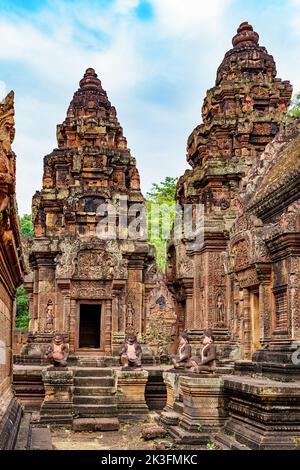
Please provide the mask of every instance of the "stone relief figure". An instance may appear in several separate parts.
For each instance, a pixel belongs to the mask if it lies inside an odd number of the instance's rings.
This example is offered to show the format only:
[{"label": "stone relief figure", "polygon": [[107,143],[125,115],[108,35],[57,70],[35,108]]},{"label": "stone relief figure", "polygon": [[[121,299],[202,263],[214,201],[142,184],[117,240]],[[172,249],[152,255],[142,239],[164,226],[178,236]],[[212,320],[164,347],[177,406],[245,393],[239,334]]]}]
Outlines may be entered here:
[{"label": "stone relief figure", "polygon": [[196,373],[214,373],[216,369],[216,348],[214,342],[214,336],[212,335],[212,331],[209,329],[204,332],[203,347],[201,353],[201,357],[193,356],[191,359],[190,364],[191,368],[191,372]]},{"label": "stone relief figure", "polygon": [[9,201],[9,193],[13,193],[15,189],[15,154],[11,149],[11,145],[14,139],[15,132],[14,127],[14,93],[10,92],[0,105],[0,183],[1,187],[0,196],[0,212],[3,212],[7,208]]},{"label": "stone relief figure", "polygon": [[49,332],[53,331],[54,327],[54,311],[53,302],[50,300],[49,300],[46,307],[45,316],[46,319],[45,324],[45,329],[48,333]]},{"label": "stone relief figure", "polygon": [[140,368],[141,366],[142,353],[142,349],[139,343],[138,343],[136,335],[132,333],[126,335],[125,341],[122,346],[120,353],[120,359],[124,370],[129,369],[133,369]]},{"label": "stone relief figure", "polygon": [[225,320],[225,314],[223,298],[221,294],[220,293],[217,297],[216,308],[216,317],[217,325],[221,326],[222,325],[224,324]]},{"label": "stone relief figure", "polygon": [[69,347],[67,343],[65,343],[63,335],[60,333],[56,333],[53,338],[51,343],[48,347],[45,354],[50,364],[53,364],[54,367],[67,367],[67,360],[69,353]]},{"label": "stone relief figure", "polygon": [[75,272],[76,267],[77,255],[79,250],[80,244],[80,240],[69,240],[65,239],[60,243],[60,247],[62,254],[57,256],[55,260],[57,262],[56,271],[56,276],[60,278],[67,278],[72,277]]},{"label": "stone relief figure", "polygon": [[126,323],[125,327],[127,333],[135,331],[134,330],[134,326],[135,310],[133,306],[132,302],[129,302],[127,306],[126,313]]},{"label": "stone relief figure", "polygon": [[179,334],[179,344],[178,348],[177,353],[176,355],[171,356],[171,361],[174,367],[174,369],[183,369],[188,365],[191,358],[191,346],[189,343],[189,341],[187,333],[183,332]]}]

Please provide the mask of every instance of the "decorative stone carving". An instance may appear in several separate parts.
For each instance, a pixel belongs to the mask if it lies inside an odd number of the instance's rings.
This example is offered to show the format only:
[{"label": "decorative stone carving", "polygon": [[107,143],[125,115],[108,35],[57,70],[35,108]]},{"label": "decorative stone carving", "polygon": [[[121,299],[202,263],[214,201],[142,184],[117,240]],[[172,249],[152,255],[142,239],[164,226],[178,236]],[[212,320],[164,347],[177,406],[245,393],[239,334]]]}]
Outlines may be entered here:
[{"label": "decorative stone carving", "polygon": [[65,278],[70,278],[74,275],[76,267],[78,251],[80,246],[80,241],[78,240],[65,239],[61,241],[59,246],[62,254],[57,256],[56,261],[56,277],[64,279]]},{"label": "decorative stone carving", "polygon": [[53,332],[54,328],[54,308],[52,300],[49,300],[47,304],[45,315],[46,320],[45,325],[45,331],[48,332]]},{"label": "decorative stone carving", "polygon": [[11,148],[15,135],[14,122],[14,93],[10,92],[0,105],[0,213],[4,211],[7,207],[9,202],[9,196],[15,192],[15,155]]},{"label": "decorative stone carving", "polygon": [[81,283],[77,281],[78,282],[72,282],[71,287],[71,297],[81,299],[103,299],[107,298],[111,296],[111,291],[110,287],[101,287],[97,281],[93,281]]}]

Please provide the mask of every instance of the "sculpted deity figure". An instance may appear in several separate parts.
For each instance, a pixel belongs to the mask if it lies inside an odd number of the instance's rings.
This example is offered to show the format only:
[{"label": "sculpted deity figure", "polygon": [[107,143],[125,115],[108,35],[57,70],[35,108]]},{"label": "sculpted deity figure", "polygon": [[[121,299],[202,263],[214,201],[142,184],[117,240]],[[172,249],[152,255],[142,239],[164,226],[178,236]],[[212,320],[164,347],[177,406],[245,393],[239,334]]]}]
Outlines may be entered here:
[{"label": "sculpted deity figure", "polygon": [[13,193],[15,189],[15,155],[11,148],[11,145],[14,139],[15,132],[14,125],[14,93],[10,92],[4,100],[4,101],[0,103],[0,212],[4,211],[7,207],[9,202],[9,193]]},{"label": "sculpted deity figure", "polygon": [[54,318],[53,305],[52,301],[49,301],[47,305],[45,315],[46,313],[46,331],[52,331],[54,327]]},{"label": "sculpted deity figure", "polygon": [[60,333],[56,333],[53,338],[51,343],[48,347],[46,352],[46,356],[48,359],[49,363],[53,364],[54,367],[67,367],[67,360],[69,353],[69,347],[67,343],[65,343],[63,335]]},{"label": "sculpted deity figure", "polygon": [[179,334],[179,344],[178,348],[177,353],[176,355],[171,356],[171,361],[174,366],[174,369],[184,369],[188,364],[190,360],[191,356],[191,346],[190,346],[187,333],[183,332]]},{"label": "sculpted deity figure", "polygon": [[217,313],[216,317],[217,321],[218,324],[222,324],[224,321],[224,305],[223,300],[221,295],[218,295],[217,299],[217,303],[216,307]]},{"label": "sculpted deity figure", "polygon": [[200,358],[196,356],[192,357],[190,363],[191,367],[191,371],[198,374],[203,372],[214,373],[216,368],[216,348],[214,342],[214,337],[209,329],[204,332],[203,343],[203,347],[201,352],[201,356]]},{"label": "sculpted deity figure", "polygon": [[132,332],[134,327],[134,319],[135,311],[131,302],[129,302],[127,307],[126,314],[126,332]]},{"label": "sculpted deity figure", "polygon": [[140,368],[141,366],[142,350],[140,344],[138,343],[136,335],[132,333],[128,333],[126,337],[121,349],[120,354],[121,363],[124,369],[133,369]]}]

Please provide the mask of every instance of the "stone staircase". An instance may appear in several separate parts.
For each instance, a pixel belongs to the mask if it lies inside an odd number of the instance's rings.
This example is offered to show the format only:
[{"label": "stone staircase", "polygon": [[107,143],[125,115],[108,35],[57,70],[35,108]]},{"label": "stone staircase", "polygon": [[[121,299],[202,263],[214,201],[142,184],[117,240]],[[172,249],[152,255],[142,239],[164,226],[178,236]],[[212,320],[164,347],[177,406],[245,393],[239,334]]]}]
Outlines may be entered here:
[{"label": "stone staircase", "polygon": [[117,416],[116,380],[112,369],[108,368],[90,367],[85,367],[76,369],[74,380],[73,408],[75,416],[73,423],[73,427],[75,431],[92,431],[90,430],[108,431],[117,430],[119,427],[119,422]]}]

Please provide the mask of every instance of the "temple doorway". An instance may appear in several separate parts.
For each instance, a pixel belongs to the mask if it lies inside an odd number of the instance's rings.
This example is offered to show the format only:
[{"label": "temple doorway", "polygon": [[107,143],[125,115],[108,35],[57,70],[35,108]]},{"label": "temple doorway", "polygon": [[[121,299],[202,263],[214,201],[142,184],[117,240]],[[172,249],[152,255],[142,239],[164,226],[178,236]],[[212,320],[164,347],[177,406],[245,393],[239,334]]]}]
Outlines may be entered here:
[{"label": "temple doorway", "polygon": [[252,291],[250,294],[250,300],[251,322],[251,355],[253,355],[256,350],[259,349],[260,345],[260,329],[259,306],[259,295],[258,291]]},{"label": "temple doorway", "polygon": [[86,349],[100,349],[101,323],[101,304],[80,304],[79,334],[79,348]]}]

